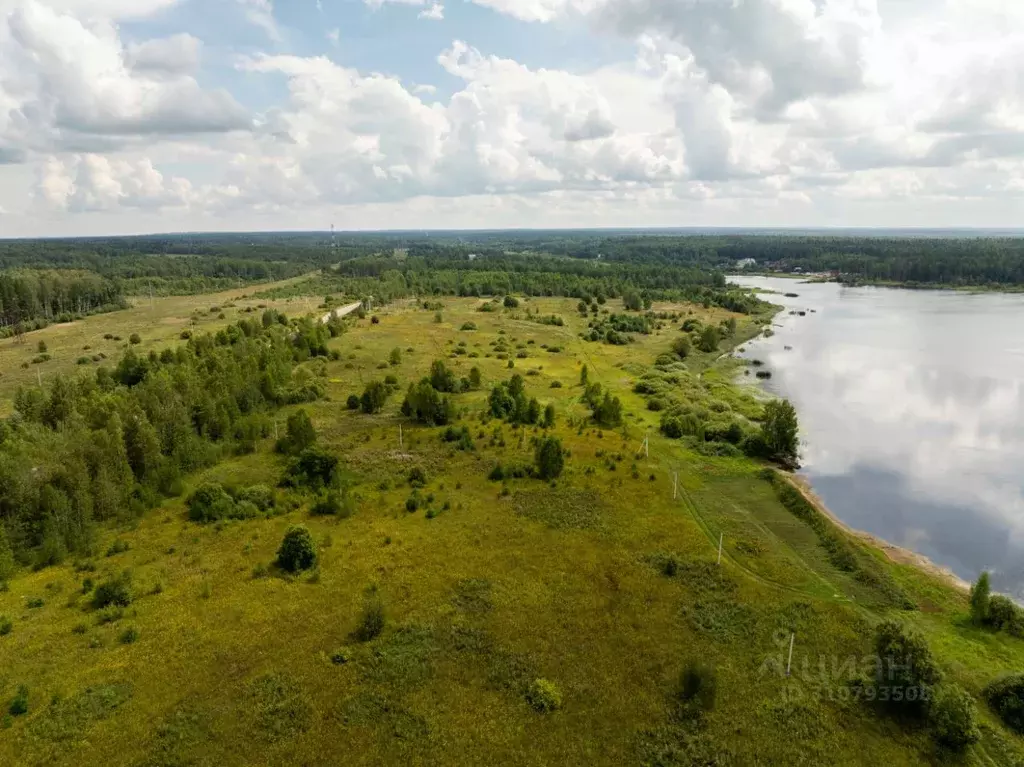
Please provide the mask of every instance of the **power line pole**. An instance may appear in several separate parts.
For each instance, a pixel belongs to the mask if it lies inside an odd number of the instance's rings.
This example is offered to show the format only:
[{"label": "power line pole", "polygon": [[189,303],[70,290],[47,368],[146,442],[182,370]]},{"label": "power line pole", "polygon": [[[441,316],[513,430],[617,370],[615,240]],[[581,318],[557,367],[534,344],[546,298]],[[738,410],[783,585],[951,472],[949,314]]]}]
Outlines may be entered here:
[{"label": "power line pole", "polygon": [[720,539],[718,551],[718,560],[717,564],[721,566],[722,550],[724,538],[724,533],[720,533]]},{"label": "power line pole", "polygon": [[678,494],[678,472],[673,473],[673,500],[677,500]]}]

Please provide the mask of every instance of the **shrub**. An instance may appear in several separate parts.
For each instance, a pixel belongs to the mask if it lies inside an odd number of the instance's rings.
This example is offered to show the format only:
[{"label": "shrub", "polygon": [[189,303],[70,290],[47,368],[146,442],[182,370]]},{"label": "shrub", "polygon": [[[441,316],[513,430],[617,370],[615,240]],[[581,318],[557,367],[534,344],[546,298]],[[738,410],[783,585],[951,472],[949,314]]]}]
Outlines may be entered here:
[{"label": "shrub", "polygon": [[674,340],[672,344],[672,350],[679,358],[684,359],[689,356],[691,349],[691,342],[688,336],[683,336]]},{"label": "shrub", "polygon": [[347,399],[347,408],[354,411],[359,409],[361,404],[359,395],[354,394],[350,394]]},{"label": "shrub", "polygon": [[123,631],[119,636],[119,642],[122,644],[133,644],[139,637],[139,631],[135,626],[130,626]]},{"label": "shrub", "polygon": [[409,471],[408,481],[411,487],[424,487],[427,483],[427,478],[424,470],[420,467],[416,466]]},{"label": "shrub", "polygon": [[235,503],[222,486],[216,483],[204,483],[187,499],[186,503],[190,520],[201,523],[209,523],[229,518],[235,513]]},{"label": "shrub", "polygon": [[337,468],[340,460],[335,456],[317,447],[313,447],[304,451],[288,468],[285,476],[282,480],[282,485],[288,487],[307,487],[316,490],[333,485],[337,477]]},{"label": "shrub", "polygon": [[415,513],[419,508],[421,500],[418,492],[414,491],[407,499],[405,505],[407,512],[411,513]]},{"label": "shrub", "polygon": [[7,615],[0,615],[0,636],[5,636],[10,634],[13,629],[13,622]]},{"label": "shrub", "polygon": [[383,631],[386,621],[382,600],[375,589],[370,589],[365,596],[358,626],[353,634],[354,638],[362,642],[368,642],[379,636]]},{"label": "shrub", "polygon": [[133,599],[132,588],[132,581],[130,572],[126,571],[117,578],[100,584],[94,591],[92,602],[94,608],[101,609],[112,606],[119,607],[126,607],[130,605]]},{"label": "shrub", "polygon": [[541,713],[548,713],[559,709],[562,704],[562,696],[556,685],[546,679],[538,678],[531,683],[526,693],[527,700],[533,709]]},{"label": "shrub", "polygon": [[130,344],[135,345],[141,344],[142,340],[140,335],[137,333],[133,333],[130,335],[129,342]]},{"label": "shrub", "polygon": [[475,322],[467,321],[461,326],[460,330],[465,331],[473,331],[477,330],[477,326]]},{"label": "shrub", "polygon": [[317,554],[312,535],[305,526],[296,525],[289,528],[285,535],[277,555],[278,565],[288,572],[297,572],[312,568],[317,563]]},{"label": "shrub", "polygon": [[275,504],[274,494],[270,487],[263,485],[255,485],[243,489],[237,493],[237,499],[239,503],[246,502],[253,504],[259,511],[265,512],[271,509]]},{"label": "shrub", "polygon": [[127,541],[121,540],[115,540],[106,551],[106,556],[111,557],[126,552],[131,548]]},{"label": "shrub", "polygon": [[1014,673],[997,678],[984,689],[983,693],[989,705],[999,716],[1008,727],[1018,733],[1024,734],[1024,673]]},{"label": "shrub", "polygon": [[980,740],[980,731],[976,723],[976,708],[973,698],[960,686],[953,684],[945,684],[940,686],[937,694],[930,707],[929,716],[933,737],[941,744],[955,751],[960,751]]},{"label": "shrub", "polygon": [[717,693],[717,676],[714,668],[695,661],[690,661],[682,671],[678,679],[674,693],[675,701],[678,707],[677,714],[687,717],[699,716],[714,709]]},{"label": "shrub", "polygon": [[989,600],[988,613],[986,624],[997,630],[1004,630],[1016,637],[1024,637],[1024,612],[1009,598],[1003,595],[996,594],[991,596]]},{"label": "shrub", "polygon": [[719,342],[719,332],[715,327],[707,326],[701,332],[700,337],[698,342],[698,346],[702,352],[709,353],[717,351]]},{"label": "shrub", "polygon": [[29,692],[27,686],[20,684],[16,694],[9,704],[8,711],[11,716],[20,716],[27,713],[29,704]]},{"label": "shrub", "polygon": [[320,497],[311,509],[311,513],[315,516],[338,516],[342,518],[348,518],[352,513],[352,505],[347,493],[330,492],[325,495]]},{"label": "shrub", "polygon": [[941,675],[925,639],[919,632],[909,630],[898,621],[888,620],[880,624],[876,630],[875,651],[879,661],[877,684],[889,688],[891,704],[923,711],[935,685],[940,681]]}]

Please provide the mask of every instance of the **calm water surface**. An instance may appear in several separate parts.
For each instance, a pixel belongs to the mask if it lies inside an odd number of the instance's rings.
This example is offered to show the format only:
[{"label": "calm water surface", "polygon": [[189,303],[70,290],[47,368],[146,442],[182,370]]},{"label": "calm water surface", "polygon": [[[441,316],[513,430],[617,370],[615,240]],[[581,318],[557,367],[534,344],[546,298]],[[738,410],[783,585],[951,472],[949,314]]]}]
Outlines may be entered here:
[{"label": "calm water surface", "polygon": [[[780,291],[767,299],[788,308],[776,318],[775,336],[750,343],[744,356],[762,360],[773,375],[765,388],[794,402],[801,421],[803,471],[826,503],[842,521],[925,555],[968,580],[989,568],[996,588],[1024,598],[1024,296],[845,287],[835,284],[806,284],[779,278],[732,278],[737,284]],[[789,310],[806,311],[806,316],[790,315]],[[798,298],[784,298],[784,292],[798,293]]]}]

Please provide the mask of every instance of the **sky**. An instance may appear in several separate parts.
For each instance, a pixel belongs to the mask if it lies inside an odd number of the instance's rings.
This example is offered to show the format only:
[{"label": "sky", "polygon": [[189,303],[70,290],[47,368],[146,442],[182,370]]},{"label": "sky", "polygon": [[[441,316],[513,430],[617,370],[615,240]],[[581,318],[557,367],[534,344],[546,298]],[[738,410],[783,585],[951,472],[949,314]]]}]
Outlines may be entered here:
[{"label": "sky", "polygon": [[429,229],[620,227],[1024,227],[1024,3],[1019,0],[0,0],[0,237],[94,235],[186,231]]}]

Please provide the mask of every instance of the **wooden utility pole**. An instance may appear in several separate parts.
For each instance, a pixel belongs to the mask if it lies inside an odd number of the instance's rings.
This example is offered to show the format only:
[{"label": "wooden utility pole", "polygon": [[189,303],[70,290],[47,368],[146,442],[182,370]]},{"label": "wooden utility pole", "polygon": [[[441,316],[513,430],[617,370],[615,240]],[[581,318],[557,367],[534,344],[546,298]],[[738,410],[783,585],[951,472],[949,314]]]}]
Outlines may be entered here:
[{"label": "wooden utility pole", "polygon": [[403,428],[401,424],[399,424],[400,451],[404,452],[404,447]]},{"label": "wooden utility pole", "polygon": [[795,639],[795,632],[791,634],[791,639],[788,657],[787,665],[786,676],[789,677],[791,672],[791,666],[793,650]]},{"label": "wooden utility pole", "polygon": [[724,538],[724,533],[720,533],[720,539],[718,551],[718,561],[717,563],[720,567],[722,555],[722,550]]},{"label": "wooden utility pole", "polygon": [[673,500],[676,500],[678,496],[678,472],[673,473]]}]

